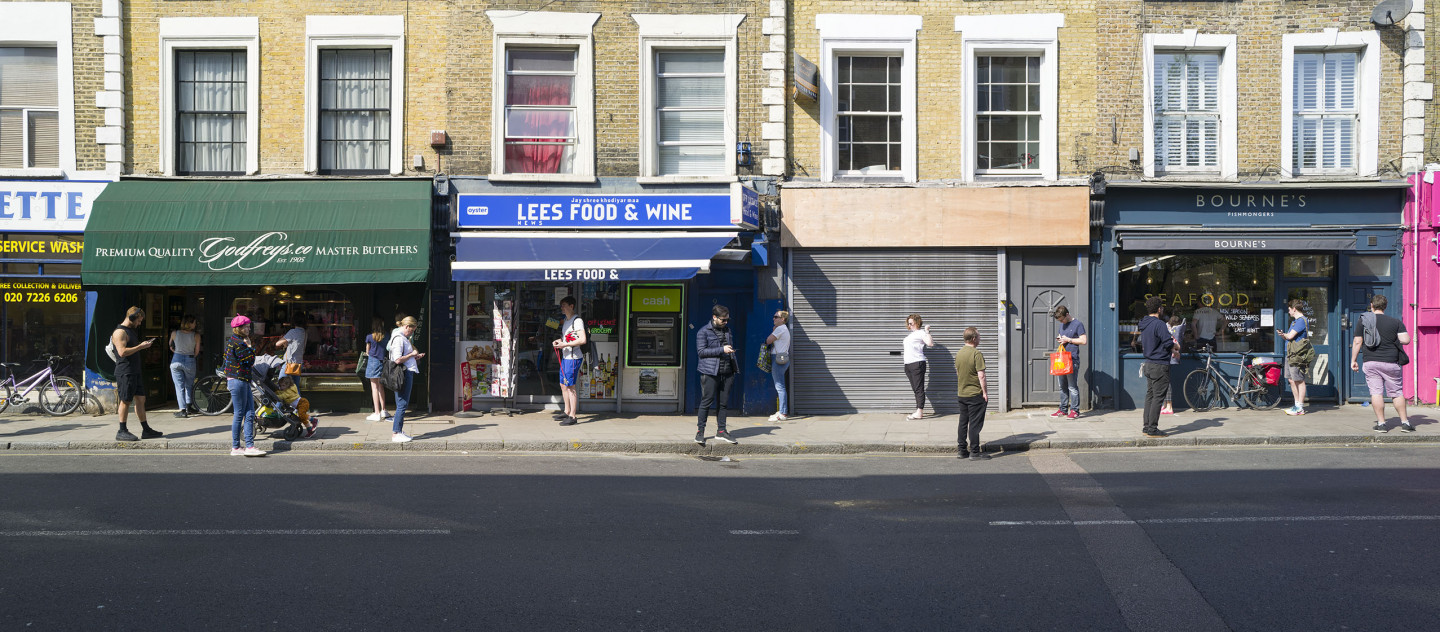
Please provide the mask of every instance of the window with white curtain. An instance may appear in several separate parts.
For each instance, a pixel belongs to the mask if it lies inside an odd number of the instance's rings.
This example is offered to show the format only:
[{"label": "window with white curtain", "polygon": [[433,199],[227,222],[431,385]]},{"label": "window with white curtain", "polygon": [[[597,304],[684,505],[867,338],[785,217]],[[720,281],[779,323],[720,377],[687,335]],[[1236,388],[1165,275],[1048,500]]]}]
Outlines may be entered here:
[{"label": "window with white curtain", "polygon": [[1352,174],[1356,172],[1356,134],[1359,123],[1359,105],[1357,97],[1357,73],[1358,51],[1300,52],[1294,53],[1293,76],[1292,171],[1296,174]]},{"label": "window with white curtain", "polygon": [[391,96],[391,48],[373,49],[320,49],[319,168],[320,173],[369,174],[388,173],[390,168]]},{"label": "window with white curtain", "polygon": [[246,74],[247,52],[243,50],[182,50],[175,53],[176,102],[176,173],[183,175],[232,175],[245,173],[247,128],[246,111],[247,97]]},{"label": "window with white curtain", "polygon": [[725,131],[726,93],[725,49],[693,50],[656,51],[656,131],[659,175],[722,175],[727,173],[727,147]]},{"label": "window with white curtain", "polygon": [[504,148],[505,174],[573,174],[577,144],[577,114],[575,89],[578,51],[574,49],[509,48],[506,52],[506,86]]},{"label": "window with white curtain", "polygon": [[1155,171],[1213,172],[1220,170],[1221,130],[1220,84],[1221,54],[1217,52],[1156,53],[1154,57],[1154,78],[1153,95]]},{"label": "window with white curtain", "polygon": [[0,168],[58,168],[60,148],[58,94],[57,49],[53,47],[0,47]]}]

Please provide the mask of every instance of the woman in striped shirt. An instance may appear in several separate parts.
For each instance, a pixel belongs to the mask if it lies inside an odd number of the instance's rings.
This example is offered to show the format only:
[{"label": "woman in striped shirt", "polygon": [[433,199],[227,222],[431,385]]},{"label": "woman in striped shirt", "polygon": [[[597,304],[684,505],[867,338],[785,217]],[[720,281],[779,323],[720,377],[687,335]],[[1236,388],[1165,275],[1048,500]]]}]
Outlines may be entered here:
[{"label": "woman in striped shirt", "polygon": [[[232,424],[232,455],[261,456],[267,454],[254,446],[255,407],[251,386],[254,352],[247,335],[251,320],[241,314],[231,320],[232,333],[228,338],[225,346],[223,370],[231,397],[234,413]],[[245,446],[242,450],[240,442],[243,422]]]}]

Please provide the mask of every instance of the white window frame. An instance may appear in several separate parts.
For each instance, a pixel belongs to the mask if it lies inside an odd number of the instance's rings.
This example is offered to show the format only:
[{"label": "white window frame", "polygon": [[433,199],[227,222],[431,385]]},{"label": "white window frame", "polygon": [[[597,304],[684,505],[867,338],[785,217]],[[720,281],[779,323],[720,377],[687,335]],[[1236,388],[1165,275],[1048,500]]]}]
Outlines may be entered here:
[{"label": "white window frame", "polygon": [[643,183],[738,182],[736,161],[727,159],[725,173],[710,175],[659,175],[658,121],[656,114],[656,91],[658,87],[655,65],[655,53],[670,50],[693,49],[723,49],[725,54],[724,141],[728,157],[737,143],[738,59],[738,27],[745,18],[745,14],[712,14],[696,15],[664,14],[631,14],[639,29],[640,93],[639,176],[636,181]]},{"label": "white window frame", "polygon": [[389,171],[391,175],[402,175],[405,165],[403,158],[404,147],[405,49],[405,16],[321,16],[307,15],[306,19],[305,144],[304,170],[308,173],[317,173],[319,163],[319,130],[320,50],[338,48],[391,48],[391,63],[390,150]]},{"label": "white window frame", "polygon": [[[1020,179],[1058,180],[1058,29],[1064,26],[1064,13],[963,16],[954,17],[954,30],[962,34],[962,100],[961,109],[963,136],[961,156],[961,174],[968,182]],[[977,173],[976,120],[977,87],[974,72],[978,56],[1033,55],[1040,55],[1041,116],[1040,125],[1040,167],[1035,170],[1002,170]]]},{"label": "white window frame", "polygon": [[[1235,34],[1199,34],[1197,30],[1186,30],[1177,34],[1147,34],[1143,36],[1143,120],[1144,176],[1150,178],[1167,176],[1188,179],[1211,179],[1236,180],[1238,173],[1238,139],[1236,66],[1237,38]],[[1218,167],[1215,171],[1157,171],[1156,165],[1158,158],[1154,141],[1155,114],[1154,109],[1154,58],[1157,50],[1162,53],[1194,52],[1217,53],[1221,54],[1219,86],[1220,133]]]},{"label": "white window frame", "polygon": [[[538,182],[595,182],[595,164],[596,142],[594,104],[594,43],[592,29],[601,14],[535,11],[490,10],[485,12],[492,25],[494,36],[492,62],[492,77],[491,166],[488,178],[493,181]],[[573,89],[577,137],[572,174],[510,174],[504,172],[505,160],[506,52],[510,48],[565,48],[576,49],[576,77]]]},{"label": "white window frame", "polygon": [[163,174],[172,176],[177,174],[176,99],[175,55],[177,51],[207,49],[244,50],[246,54],[246,151],[244,174],[253,175],[259,172],[259,80],[260,76],[259,29],[257,17],[198,17],[194,18],[163,18],[159,20],[160,46],[159,109],[160,163]]},{"label": "white window frame", "polygon": [[[917,88],[916,55],[916,35],[922,24],[921,16],[891,15],[820,14],[816,16],[816,27],[819,31],[822,61],[819,86],[821,121],[821,179],[825,182],[855,178],[893,177],[902,182],[917,182],[917,149],[916,92]],[[902,68],[901,111],[902,158],[900,171],[856,176],[837,174],[838,161],[837,74],[839,56],[868,55],[900,55]]]},{"label": "white window frame", "polygon": [[0,4],[0,46],[13,47],[56,48],[57,102],[59,125],[59,168],[0,168],[0,177],[62,177],[77,172],[74,87],[74,77],[71,4],[67,2],[16,2]]},{"label": "white window frame", "polygon": [[[1320,33],[1287,34],[1282,36],[1282,66],[1281,78],[1282,94],[1281,123],[1281,176],[1288,178],[1305,177],[1315,175],[1352,175],[1371,178],[1378,174],[1380,60],[1381,52],[1379,34],[1375,31],[1341,32],[1336,29],[1326,29]],[[1292,173],[1294,155],[1293,130],[1294,89],[1293,80],[1295,53],[1340,52],[1358,51],[1356,86],[1359,113],[1354,142],[1356,147],[1355,168],[1353,173],[1327,170],[1305,173]]]}]

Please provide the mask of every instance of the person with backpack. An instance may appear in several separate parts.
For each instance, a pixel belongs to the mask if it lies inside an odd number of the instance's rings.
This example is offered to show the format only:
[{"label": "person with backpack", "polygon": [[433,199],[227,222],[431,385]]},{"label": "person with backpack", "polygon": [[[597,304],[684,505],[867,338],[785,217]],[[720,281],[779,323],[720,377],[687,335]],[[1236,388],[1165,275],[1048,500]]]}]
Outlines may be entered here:
[{"label": "person with backpack", "polygon": [[560,306],[565,319],[560,329],[560,337],[553,341],[552,345],[560,356],[559,371],[559,383],[561,387],[565,418],[558,425],[569,426],[578,424],[578,399],[577,384],[580,366],[583,360],[583,346],[588,341],[584,321],[577,314],[577,302],[573,296],[565,296],[560,301]]},{"label": "person with backpack", "polygon": [[1351,348],[1351,369],[1356,372],[1362,368],[1357,359],[1363,345],[1365,356],[1363,370],[1371,397],[1371,407],[1378,419],[1372,430],[1379,433],[1387,432],[1384,411],[1384,397],[1390,397],[1401,421],[1399,428],[1401,432],[1414,432],[1415,428],[1408,421],[1407,409],[1402,387],[1402,367],[1410,361],[1402,346],[1410,343],[1411,337],[1401,320],[1383,314],[1389,302],[1385,296],[1376,293],[1371,299],[1369,312],[1362,314]]},{"label": "person with backpack", "polygon": [[1315,352],[1308,333],[1308,320],[1303,316],[1304,301],[1300,299],[1291,299],[1288,304],[1288,312],[1292,320],[1290,328],[1281,335],[1287,340],[1284,374],[1290,383],[1295,404],[1284,411],[1288,416],[1305,415],[1304,406],[1307,374],[1315,358]]}]

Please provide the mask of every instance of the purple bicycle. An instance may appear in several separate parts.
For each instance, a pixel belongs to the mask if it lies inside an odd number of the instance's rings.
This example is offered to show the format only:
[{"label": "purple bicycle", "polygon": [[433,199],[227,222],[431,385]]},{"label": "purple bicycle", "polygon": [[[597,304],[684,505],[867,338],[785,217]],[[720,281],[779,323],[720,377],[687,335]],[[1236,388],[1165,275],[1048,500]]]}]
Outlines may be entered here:
[{"label": "purple bicycle", "polygon": [[21,364],[15,363],[0,363],[4,376],[0,381],[0,412],[4,412],[11,405],[19,406],[28,402],[28,395],[39,388],[39,401],[43,410],[50,415],[63,416],[75,411],[84,400],[84,390],[74,378],[56,375],[56,367],[64,358],[60,356],[48,355],[43,358],[48,367],[22,381],[17,382],[14,371]]}]

